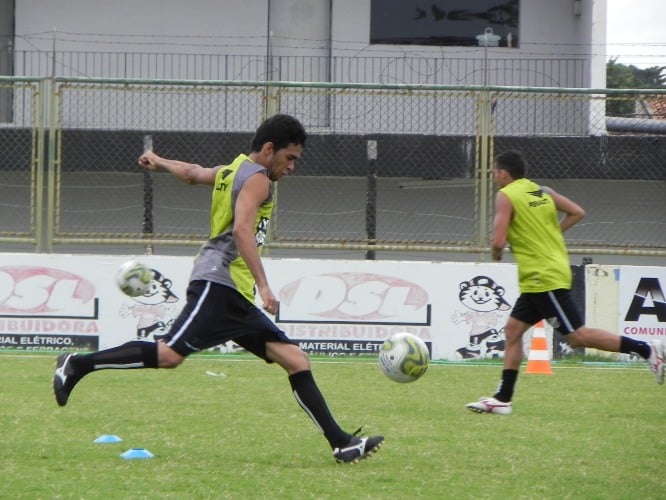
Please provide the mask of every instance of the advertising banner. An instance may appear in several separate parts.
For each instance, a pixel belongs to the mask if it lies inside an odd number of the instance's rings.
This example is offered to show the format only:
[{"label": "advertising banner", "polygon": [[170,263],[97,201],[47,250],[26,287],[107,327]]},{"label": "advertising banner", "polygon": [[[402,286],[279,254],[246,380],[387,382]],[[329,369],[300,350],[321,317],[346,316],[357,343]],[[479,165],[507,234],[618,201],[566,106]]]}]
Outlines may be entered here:
[{"label": "advertising banner", "polygon": [[191,258],[173,257],[138,257],[141,261],[153,268],[155,273],[150,292],[144,296],[130,298],[121,293],[115,284],[116,270],[131,257],[123,256],[17,254],[3,254],[0,263],[0,349],[90,351],[114,346],[130,339],[152,339],[166,331],[181,307],[191,264]]},{"label": "advertising banner", "polygon": [[280,300],[280,309],[275,319],[279,326],[307,352],[334,356],[377,353],[384,339],[397,332],[409,332],[421,338],[428,346],[434,359],[458,360],[503,357],[505,343],[502,329],[518,293],[516,270],[513,264],[491,263],[486,264],[438,262],[305,260],[280,259],[266,263],[272,288]]},{"label": "advertising banner", "polygon": [[[417,335],[426,342],[434,359],[462,360],[502,357],[504,349],[503,325],[518,294],[514,264],[430,262],[263,259],[272,289],[282,303],[274,321],[307,352],[334,356],[376,353],[384,340],[395,332],[405,331]],[[132,339],[156,340],[166,332],[184,304],[192,257],[140,256],[135,258],[153,269],[155,277],[148,295],[132,298],[123,295],[114,284],[116,271],[130,256],[3,254],[0,263],[0,349],[43,350],[95,350],[111,347]]]},{"label": "advertising banner", "polygon": [[647,341],[655,339],[666,341],[666,301],[665,297],[666,285],[666,268],[630,266],[622,266],[619,271],[619,290],[618,333]]},{"label": "advertising banner", "polygon": [[[272,319],[307,352],[332,356],[350,356],[377,353],[384,340],[396,332],[409,332],[425,340],[433,359],[452,360],[503,358],[505,342],[503,327],[519,293],[515,265],[510,263],[487,263],[283,259],[265,258],[264,263],[271,287],[280,301],[279,313]],[[115,256],[47,254],[2,254],[0,262],[0,349],[72,351],[87,351],[108,348],[133,339],[156,340],[166,333],[183,306],[193,258],[161,256]],[[646,340],[657,338],[666,339],[666,268],[627,266],[614,267],[588,266],[585,277],[588,324],[613,330],[616,325],[605,326],[601,320],[617,316],[618,333]],[[147,294],[133,298],[121,294],[115,283],[116,269],[133,257],[153,269],[155,277]],[[525,339],[526,351],[529,347],[529,332]],[[233,349],[229,343],[222,351]]]}]

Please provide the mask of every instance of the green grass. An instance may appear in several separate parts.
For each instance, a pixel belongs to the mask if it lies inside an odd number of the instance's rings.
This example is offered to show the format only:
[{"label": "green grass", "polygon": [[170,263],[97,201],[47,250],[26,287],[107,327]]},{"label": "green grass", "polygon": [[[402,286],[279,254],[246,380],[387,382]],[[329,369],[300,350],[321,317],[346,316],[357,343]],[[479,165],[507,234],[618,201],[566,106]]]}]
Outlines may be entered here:
[{"label": "green grass", "polygon": [[[54,355],[0,355],[2,448],[0,452],[1,498],[239,498],[303,499],[348,498],[475,498],[594,499],[665,498],[666,430],[666,387],[657,385],[646,367],[609,368],[556,365],[553,376],[520,374],[513,416],[477,415],[464,409],[467,402],[492,393],[502,368],[496,364],[475,365],[433,364],[422,380],[404,386],[387,380],[372,360],[333,362],[313,359],[314,374],[337,420],[350,432],[365,424],[365,432],[385,434],[386,442],[378,454],[356,465],[336,464],[324,439],[294,400],[286,377],[280,369],[243,356],[195,356],[175,370],[105,371],[91,374],[75,389],[66,408],[58,408],[50,392]],[[137,446],[156,454],[152,460],[123,460],[119,454]],[[101,434],[117,434],[123,443],[94,445],[93,440]],[[208,376],[207,370],[226,376]]]}]

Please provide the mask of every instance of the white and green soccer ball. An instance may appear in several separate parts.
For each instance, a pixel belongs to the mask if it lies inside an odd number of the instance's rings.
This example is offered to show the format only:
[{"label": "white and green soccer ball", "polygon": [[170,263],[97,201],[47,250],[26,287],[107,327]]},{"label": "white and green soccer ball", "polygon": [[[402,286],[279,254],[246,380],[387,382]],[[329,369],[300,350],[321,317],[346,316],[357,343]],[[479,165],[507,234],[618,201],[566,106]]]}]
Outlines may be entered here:
[{"label": "white and green soccer ball", "polygon": [[126,295],[130,297],[137,297],[146,294],[150,288],[150,284],[153,279],[153,271],[145,265],[134,260],[130,260],[122,265],[118,270],[116,276],[116,283],[120,290]]},{"label": "white and green soccer ball", "polygon": [[419,338],[409,333],[403,332],[395,334],[384,341],[379,353],[379,366],[381,370],[387,377],[396,382],[405,383],[416,381],[426,372],[429,362],[429,352],[425,343]]}]

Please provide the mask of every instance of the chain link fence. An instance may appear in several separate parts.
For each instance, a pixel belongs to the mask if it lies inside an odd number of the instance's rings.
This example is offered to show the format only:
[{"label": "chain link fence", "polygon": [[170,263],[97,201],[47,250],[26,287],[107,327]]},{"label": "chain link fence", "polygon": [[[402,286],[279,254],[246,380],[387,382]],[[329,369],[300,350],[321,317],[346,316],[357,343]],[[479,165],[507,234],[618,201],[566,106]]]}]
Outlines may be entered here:
[{"label": "chain link fence", "polygon": [[37,244],[40,233],[42,209],[43,157],[43,133],[44,111],[42,96],[44,85],[37,79],[27,79],[20,81],[0,80],[0,169],[0,241],[7,241]]},{"label": "chain link fence", "polygon": [[[247,152],[254,130],[264,116],[280,111],[301,119],[311,135],[295,173],[279,183],[276,208],[267,246],[277,248],[479,252],[487,252],[492,213],[491,159],[495,153],[512,148],[523,150],[530,165],[529,176],[581,202],[588,212],[585,220],[566,234],[573,253],[602,254],[666,255],[666,165],[666,135],[661,133],[607,133],[605,107],[608,100],[627,99],[627,92],[572,89],[466,86],[296,83],[290,82],[128,80],[76,78],[28,79],[1,78],[0,88],[11,93],[13,118],[0,128],[3,209],[0,242],[33,242],[37,251],[52,251],[63,245],[199,245],[208,235],[209,189],[184,186],[166,172],[145,173],[136,164],[148,136],[157,154],[207,166],[230,162],[239,152]],[[665,95],[660,91],[629,91],[635,100]],[[46,174],[43,190],[39,178]]]}]

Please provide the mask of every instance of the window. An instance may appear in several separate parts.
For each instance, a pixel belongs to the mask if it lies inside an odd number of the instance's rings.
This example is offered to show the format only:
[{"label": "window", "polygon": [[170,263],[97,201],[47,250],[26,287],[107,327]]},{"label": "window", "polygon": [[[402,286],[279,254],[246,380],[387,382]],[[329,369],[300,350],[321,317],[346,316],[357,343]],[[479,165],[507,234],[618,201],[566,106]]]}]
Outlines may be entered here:
[{"label": "window", "polygon": [[428,45],[445,46],[480,46],[478,36],[488,32],[488,46],[518,47],[519,37],[519,0],[371,0],[370,44]]}]

